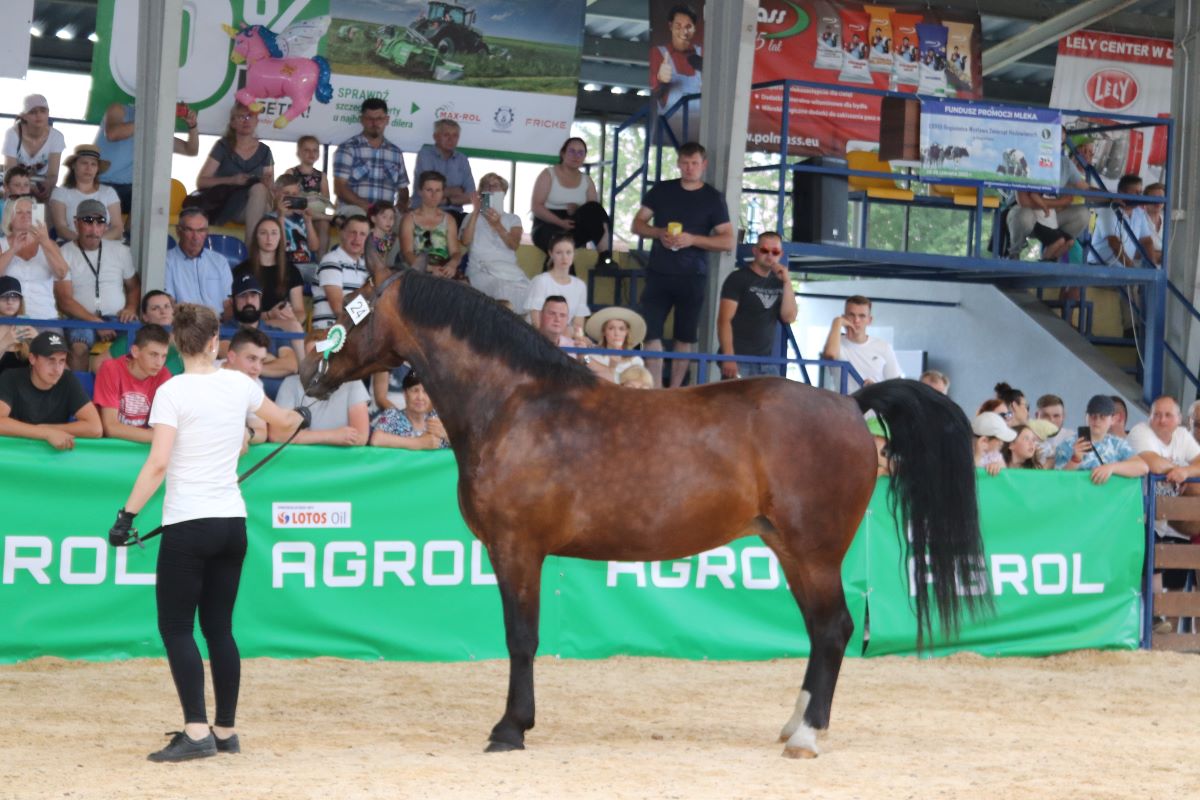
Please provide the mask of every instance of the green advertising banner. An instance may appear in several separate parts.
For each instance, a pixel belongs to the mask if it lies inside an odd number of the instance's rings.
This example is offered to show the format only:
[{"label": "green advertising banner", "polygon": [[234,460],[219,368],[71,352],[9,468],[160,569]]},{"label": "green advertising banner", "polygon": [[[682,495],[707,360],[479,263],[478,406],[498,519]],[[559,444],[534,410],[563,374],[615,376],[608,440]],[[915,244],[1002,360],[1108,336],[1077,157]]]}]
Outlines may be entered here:
[{"label": "green advertising banner", "polygon": [[[461,125],[460,148],[472,155],[551,161],[568,135],[574,118],[583,40],[584,0],[478,0],[465,4],[427,0],[384,2],[377,0],[208,0],[183,4],[177,99],[197,110],[200,132],[217,135],[225,131],[234,101],[261,103],[258,134],[266,139],[289,140],[311,134],[327,144],[341,142],[361,131],[360,108],[365,98],[386,99],[391,115],[387,137],[412,153],[430,141],[435,120],[450,119]],[[133,103],[137,94],[137,29],[141,0],[101,0],[96,4],[97,42],[93,50],[92,83],[87,120],[98,123],[111,103]]]},{"label": "green advertising banner", "polygon": [[[466,660],[506,656],[499,597],[485,550],[470,534],[457,511],[455,462],[451,453],[293,446],[245,484],[250,542],[235,619],[239,644],[245,656]],[[55,452],[42,443],[0,438],[0,481],[6,499],[0,543],[0,663],[53,654],[68,658],[105,659],[163,655],[154,620],[154,567],[159,539],[142,548],[110,549],[105,533],[144,459],[146,448],[120,441],[79,441],[74,451]],[[998,576],[995,618],[967,625],[962,642],[935,652],[966,648],[989,654],[1047,653],[1082,647],[1137,647],[1142,534],[1140,482],[1117,479],[1095,488],[1084,475],[1009,472],[980,482],[991,575]],[[773,555],[754,537],[685,559],[659,563],[589,562],[552,556],[543,574],[541,653],[588,658],[622,654],[725,659],[756,659],[806,655],[809,647],[801,619]],[[882,484],[842,567],[855,633],[847,654],[860,656],[868,597],[871,601],[869,654],[913,652],[914,627],[897,539]],[[156,526],[161,508],[155,499],[137,519],[141,531]],[[247,467],[269,452],[263,445],[242,459]]]}]

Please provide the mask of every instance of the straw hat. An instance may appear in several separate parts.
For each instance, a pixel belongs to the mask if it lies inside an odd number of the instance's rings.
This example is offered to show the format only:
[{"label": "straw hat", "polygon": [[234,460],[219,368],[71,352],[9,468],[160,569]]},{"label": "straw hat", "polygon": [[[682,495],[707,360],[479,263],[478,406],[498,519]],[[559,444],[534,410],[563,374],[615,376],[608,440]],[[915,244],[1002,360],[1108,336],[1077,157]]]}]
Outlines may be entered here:
[{"label": "straw hat", "polygon": [[623,320],[629,328],[626,347],[633,348],[642,343],[646,334],[646,322],[641,315],[629,308],[618,306],[609,306],[594,314],[588,318],[585,324],[585,332],[589,338],[603,346],[603,328],[608,321],[615,319]]},{"label": "straw hat", "polygon": [[99,163],[99,173],[105,172],[110,166],[110,161],[102,159],[98,150],[95,145],[89,144],[82,144],[76,146],[73,153],[64,160],[64,166],[69,168],[73,166],[76,160],[81,157],[91,157],[96,159]]},{"label": "straw hat", "polygon": [[1038,437],[1043,442],[1056,435],[1059,431],[1058,427],[1048,420],[1042,419],[1031,419],[1025,425],[1034,432]]}]

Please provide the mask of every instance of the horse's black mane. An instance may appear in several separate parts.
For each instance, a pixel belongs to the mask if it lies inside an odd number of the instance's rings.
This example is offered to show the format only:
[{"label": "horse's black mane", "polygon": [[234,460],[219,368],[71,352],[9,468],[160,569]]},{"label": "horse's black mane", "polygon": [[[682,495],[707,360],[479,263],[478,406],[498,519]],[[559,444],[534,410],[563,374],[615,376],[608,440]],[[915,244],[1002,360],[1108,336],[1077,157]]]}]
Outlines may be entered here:
[{"label": "horse's black mane", "polygon": [[418,326],[430,328],[449,327],[452,335],[464,341],[477,353],[497,359],[512,368],[539,379],[549,379],[561,384],[592,385],[598,380],[591,371],[548,341],[529,324],[485,294],[458,282],[409,270],[400,278],[398,290],[400,311],[407,321]]}]

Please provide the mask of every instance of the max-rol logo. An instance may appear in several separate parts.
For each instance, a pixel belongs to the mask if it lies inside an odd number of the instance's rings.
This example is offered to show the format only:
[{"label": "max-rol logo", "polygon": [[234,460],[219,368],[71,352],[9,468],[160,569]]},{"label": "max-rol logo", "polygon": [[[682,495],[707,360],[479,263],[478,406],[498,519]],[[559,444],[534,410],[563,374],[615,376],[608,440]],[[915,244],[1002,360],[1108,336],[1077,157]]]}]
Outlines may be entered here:
[{"label": "max-rol logo", "polygon": [[277,503],[272,503],[272,512],[273,528],[280,529],[351,528],[351,502],[315,503]]}]

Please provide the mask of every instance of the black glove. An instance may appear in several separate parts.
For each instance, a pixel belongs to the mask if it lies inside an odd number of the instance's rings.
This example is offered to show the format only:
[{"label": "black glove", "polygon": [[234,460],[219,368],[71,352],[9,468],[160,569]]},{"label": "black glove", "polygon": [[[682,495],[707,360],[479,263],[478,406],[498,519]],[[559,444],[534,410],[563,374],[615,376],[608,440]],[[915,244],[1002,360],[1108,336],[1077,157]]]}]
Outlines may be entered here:
[{"label": "black glove", "polygon": [[310,409],[304,406],[298,406],[293,409],[301,418],[299,429],[302,430],[310,428],[312,423],[312,415]]},{"label": "black glove", "polygon": [[108,536],[110,544],[115,547],[129,546],[131,539],[137,539],[138,535],[133,526],[134,514],[122,508],[117,513],[116,521],[110,529]]}]

